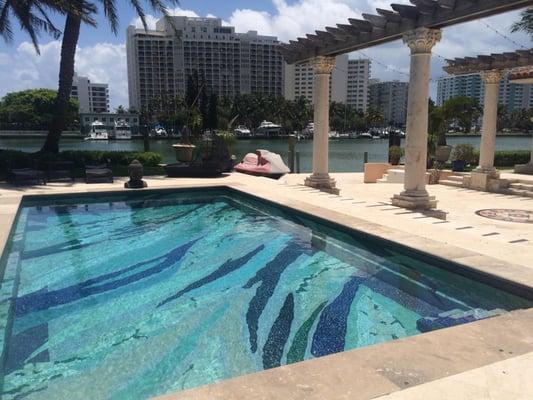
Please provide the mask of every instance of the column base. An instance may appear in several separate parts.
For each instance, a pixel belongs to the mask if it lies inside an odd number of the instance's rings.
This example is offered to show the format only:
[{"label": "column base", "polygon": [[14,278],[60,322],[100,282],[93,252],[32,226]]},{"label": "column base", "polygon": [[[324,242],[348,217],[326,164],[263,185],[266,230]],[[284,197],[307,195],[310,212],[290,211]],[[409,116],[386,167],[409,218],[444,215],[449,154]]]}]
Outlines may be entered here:
[{"label": "column base", "polygon": [[326,192],[339,195],[340,191],[336,186],[336,181],[327,174],[313,174],[305,179],[305,185]]},{"label": "column base", "polygon": [[500,173],[495,167],[485,168],[479,166],[472,172],[481,173],[486,175],[491,179],[499,179],[500,175]]},{"label": "column base", "polygon": [[520,165],[515,165],[514,169],[514,173],[520,174],[524,174],[533,175],[533,163],[529,162],[531,163]]},{"label": "column base", "polygon": [[416,209],[427,210],[436,208],[437,202],[435,196],[431,196],[425,191],[404,191],[398,195],[394,195],[391,200],[393,205],[399,207],[410,209]]},{"label": "column base", "polygon": [[498,181],[500,176],[499,172],[495,169],[483,169],[478,167],[477,169],[471,172],[470,179],[469,188],[475,190],[485,191],[489,191],[494,185],[494,181]]}]

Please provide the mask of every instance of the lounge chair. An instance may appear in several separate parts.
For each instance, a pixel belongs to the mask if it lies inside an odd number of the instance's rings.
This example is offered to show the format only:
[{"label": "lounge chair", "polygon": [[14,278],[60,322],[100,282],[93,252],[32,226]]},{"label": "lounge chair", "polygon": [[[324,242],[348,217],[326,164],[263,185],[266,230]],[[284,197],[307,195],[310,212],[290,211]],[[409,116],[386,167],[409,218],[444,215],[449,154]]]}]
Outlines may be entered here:
[{"label": "lounge chair", "polygon": [[197,147],[193,156],[193,160],[189,163],[175,163],[166,165],[165,169],[169,177],[213,177],[218,176],[232,168],[232,161],[231,156],[226,143],[223,139],[215,135],[212,139],[203,140]]},{"label": "lounge chair", "polygon": [[70,161],[56,161],[54,162],[47,162],[47,168],[46,173],[47,181],[59,181],[68,180],[75,181],[74,172],[74,163]]},{"label": "lounge chair", "polygon": [[87,184],[94,183],[113,183],[114,179],[112,170],[108,166],[107,164],[103,164],[99,165],[85,165],[85,176],[86,176],[85,180]]},{"label": "lounge chair", "polygon": [[33,162],[16,165],[14,164],[8,164],[7,169],[7,182],[13,184],[17,185],[24,184],[41,184],[46,185],[46,178],[44,172],[36,167]]}]

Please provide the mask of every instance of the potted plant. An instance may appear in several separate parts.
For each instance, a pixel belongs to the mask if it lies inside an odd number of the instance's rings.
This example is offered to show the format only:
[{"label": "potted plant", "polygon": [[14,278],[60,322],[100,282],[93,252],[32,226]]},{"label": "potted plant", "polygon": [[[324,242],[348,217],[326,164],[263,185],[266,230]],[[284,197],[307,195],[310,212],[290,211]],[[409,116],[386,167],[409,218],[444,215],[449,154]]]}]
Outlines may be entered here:
[{"label": "potted plant", "polygon": [[191,134],[197,134],[194,136],[198,136],[198,132],[200,129],[202,122],[201,115],[197,111],[193,109],[188,111],[187,119],[190,125],[186,125],[182,128],[181,135],[181,139],[179,144],[174,144],[173,147],[176,154],[176,158],[178,162],[187,163],[191,163],[193,156],[193,152],[196,146],[191,142]]},{"label": "potted plant", "polygon": [[465,166],[472,162],[474,158],[474,147],[470,144],[459,144],[454,147],[452,157],[452,171],[456,172],[460,172],[464,171]]},{"label": "potted plant", "polygon": [[397,146],[392,146],[390,147],[389,148],[389,161],[391,165],[398,165],[400,162],[401,158],[404,154],[404,150],[401,147]]},{"label": "potted plant", "polygon": [[435,157],[436,161],[443,163],[447,161],[450,157],[450,155],[452,150],[452,146],[446,145],[438,145],[435,152]]},{"label": "potted plant", "polygon": [[232,164],[228,165],[228,170],[225,172],[230,172],[233,168],[234,167],[236,158],[235,153],[235,146],[237,142],[237,137],[232,133],[228,131],[223,131],[218,134],[219,138],[220,137],[224,140],[231,155],[231,163]]}]

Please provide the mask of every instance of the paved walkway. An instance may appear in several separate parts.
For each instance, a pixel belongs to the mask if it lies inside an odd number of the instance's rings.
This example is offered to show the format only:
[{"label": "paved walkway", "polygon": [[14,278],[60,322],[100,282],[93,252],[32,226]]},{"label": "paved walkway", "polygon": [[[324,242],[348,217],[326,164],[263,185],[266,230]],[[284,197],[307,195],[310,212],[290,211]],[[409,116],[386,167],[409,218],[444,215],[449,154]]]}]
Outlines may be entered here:
[{"label": "paved walkway", "polygon": [[404,185],[387,183],[363,184],[363,173],[350,174],[333,174],[341,191],[340,196],[330,195],[302,186],[304,175],[288,175],[278,183],[285,186],[290,190],[282,192],[292,197],[296,195],[308,202],[344,212],[375,223],[438,240],[444,244],[451,244],[505,261],[533,268],[533,224],[499,221],[478,216],[475,211],[494,208],[503,209],[520,209],[533,211],[533,198],[482,192],[440,185],[432,185],[427,187],[431,195],[435,195],[438,201],[438,208],[447,213],[445,222],[424,214],[391,206],[390,198],[402,190]]}]

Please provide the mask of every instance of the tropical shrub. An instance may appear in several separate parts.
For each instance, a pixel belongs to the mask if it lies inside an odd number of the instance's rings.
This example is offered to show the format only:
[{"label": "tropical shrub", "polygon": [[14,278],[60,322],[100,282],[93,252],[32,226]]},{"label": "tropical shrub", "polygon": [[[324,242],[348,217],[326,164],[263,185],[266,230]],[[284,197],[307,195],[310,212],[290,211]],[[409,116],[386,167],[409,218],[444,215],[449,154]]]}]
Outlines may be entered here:
[{"label": "tropical shrub", "polygon": [[[514,150],[512,151],[496,151],[495,156],[494,165],[497,167],[512,167],[518,164],[527,164],[530,160],[530,151],[524,150]],[[473,164],[479,164],[479,152],[477,149],[474,153],[474,160]]]},{"label": "tropical shrub", "polygon": [[41,154],[29,153],[13,150],[0,150],[0,176],[5,176],[8,167],[19,167],[32,165],[43,168],[47,162],[56,161],[70,161],[74,163],[76,169],[82,171],[85,165],[95,165],[109,163],[113,170],[122,171],[127,175],[127,167],[132,161],[136,159],[145,167],[146,171],[162,171],[158,166],[162,161],[161,155],[154,152],[137,152],[121,151],[117,152],[109,151],[64,151],[57,154]]},{"label": "tropical shrub", "polygon": [[404,149],[398,146],[393,146],[389,147],[389,159],[391,164],[394,165],[398,165],[402,156],[404,155]]},{"label": "tropical shrub", "polygon": [[473,163],[475,161],[474,154],[474,147],[470,144],[459,144],[454,147],[452,154],[452,160],[462,161],[466,164]]}]

